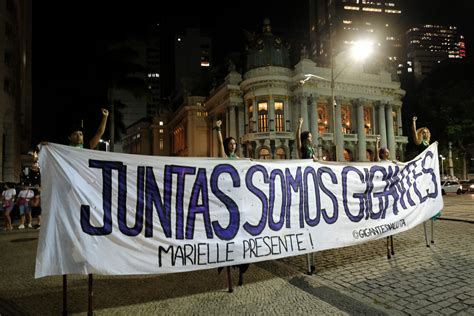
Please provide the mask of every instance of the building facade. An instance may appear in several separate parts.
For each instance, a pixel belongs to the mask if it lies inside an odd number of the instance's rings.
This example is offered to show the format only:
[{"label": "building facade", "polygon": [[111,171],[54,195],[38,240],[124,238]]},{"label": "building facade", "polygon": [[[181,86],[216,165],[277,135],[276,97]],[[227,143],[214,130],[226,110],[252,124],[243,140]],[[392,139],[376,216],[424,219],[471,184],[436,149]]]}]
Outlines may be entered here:
[{"label": "building facade", "polygon": [[32,135],[32,95],[31,72],[31,34],[32,30],[31,1],[23,0],[1,0],[0,5],[0,50],[4,59],[0,63],[0,79],[4,87],[0,91],[0,181],[18,183],[20,179],[22,153],[26,155],[30,146]]},{"label": "building facade", "polygon": [[406,69],[407,73],[412,74],[416,83],[420,82],[426,75],[430,73],[437,64],[446,59],[450,58],[461,59],[466,57],[465,43],[464,38],[458,31],[457,26],[447,26],[426,24],[410,27],[406,33],[406,46],[407,54]]}]

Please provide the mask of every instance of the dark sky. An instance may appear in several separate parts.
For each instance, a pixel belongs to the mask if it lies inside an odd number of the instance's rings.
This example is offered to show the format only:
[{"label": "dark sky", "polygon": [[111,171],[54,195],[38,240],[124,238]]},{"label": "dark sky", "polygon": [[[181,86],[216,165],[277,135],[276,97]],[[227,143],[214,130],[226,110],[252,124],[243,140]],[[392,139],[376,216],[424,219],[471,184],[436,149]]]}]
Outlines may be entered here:
[{"label": "dark sky", "polygon": [[[231,51],[238,50],[244,46],[242,28],[251,31],[260,31],[263,18],[270,17],[274,33],[284,36],[288,34],[304,37],[307,29],[306,0],[282,1],[177,1],[173,2],[157,1],[70,1],[57,2],[47,1],[33,1],[33,132],[33,144],[45,140],[62,143],[67,142],[67,127],[84,117],[85,123],[86,141],[94,133],[100,118],[100,109],[106,102],[99,78],[97,78],[98,48],[107,39],[121,36],[126,33],[138,36],[145,33],[148,25],[152,25],[167,17],[180,26],[199,23],[205,27],[213,38],[214,54],[218,61]],[[472,39],[472,28],[469,28],[467,14],[474,12],[474,1],[406,0],[406,19],[418,23],[449,23],[458,25],[466,37],[467,43]]]}]

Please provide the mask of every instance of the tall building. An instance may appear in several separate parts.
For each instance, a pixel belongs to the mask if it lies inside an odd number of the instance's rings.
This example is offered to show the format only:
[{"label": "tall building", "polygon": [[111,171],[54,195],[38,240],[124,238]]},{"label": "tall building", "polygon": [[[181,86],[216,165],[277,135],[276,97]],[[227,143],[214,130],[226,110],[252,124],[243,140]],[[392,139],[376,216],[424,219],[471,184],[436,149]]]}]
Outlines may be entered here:
[{"label": "tall building", "polygon": [[183,34],[175,34],[174,49],[175,85],[177,91],[182,91],[183,95],[196,94],[196,92],[206,92],[208,87],[205,85],[207,80],[212,58],[211,53],[212,49],[210,37],[203,35],[199,29],[195,29],[187,28]]},{"label": "tall building", "polygon": [[0,181],[16,183],[20,181],[21,163],[21,154],[26,154],[30,148],[32,133],[32,98],[31,65],[32,13],[30,0],[1,0],[0,5],[0,52],[3,57],[0,63],[0,79],[4,87],[0,91]]},{"label": "tall building", "polygon": [[320,65],[328,65],[330,56],[342,51],[355,42],[363,40],[371,41],[376,45],[379,56],[395,61],[399,59],[402,53],[400,40],[401,30],[399,24],[402,11],[400,7],[400,0],[373,1],[369,0],[309,0],[310,58]]},{"label": "tall building", "polygon": [[420,82],[437,64],[446,59],[451,58],[461,59],[466,57],[464,37],[459,33],[456,26],[447,26],[426,24],[410,27],[406,33],[406,48],[407,52],[406,59],[406,72],[412,74],[416,83]]}]

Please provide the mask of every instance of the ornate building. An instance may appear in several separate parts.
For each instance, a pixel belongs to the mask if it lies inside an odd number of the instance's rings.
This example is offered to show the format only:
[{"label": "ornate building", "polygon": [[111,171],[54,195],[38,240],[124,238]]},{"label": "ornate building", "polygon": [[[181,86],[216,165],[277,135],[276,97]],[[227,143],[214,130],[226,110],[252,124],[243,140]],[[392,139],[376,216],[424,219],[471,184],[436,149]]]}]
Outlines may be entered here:
[{"label": "ornate building", "polygon": [[[216,120],[220,119],[224,121],[224,135],[237,137],[241,147],[239,153],[243,156],[264,159],[283,159],[296,158],[294,142],[296,125],[299,117],[303,117],[303,130],[308,130],[312,133],[314,142],[322,159],[335,160],[336,144],[335,139],[340,139],[339,148],[346,161],[365,161],[373,159],[376,135],[381,135],[381,146],[388,147],[394,157],[403,160],[403,147],[407,142],[407,137],[403,136],[401,114],[403,92],[399,82],[392,81],[391,74],[383,70],[378,74],[364,73],[361,66],[349,65],[344,61],[345,55],[339,55],[336,60],[334,72],[338,74],[334,89],[337,106],[331,107],[331,69],[318,67],[303,50],[301,60],[292,69],[288,62],[288,52],[281,39],[273,34],[268,20],[266,20],[261,34],[250,43],[247,59],[247,70],[242,78],[232,67],[223,84],[212,92],[206,103],[210,123],[214,125]],[[212,156],[218,153],[213,145]]]}]

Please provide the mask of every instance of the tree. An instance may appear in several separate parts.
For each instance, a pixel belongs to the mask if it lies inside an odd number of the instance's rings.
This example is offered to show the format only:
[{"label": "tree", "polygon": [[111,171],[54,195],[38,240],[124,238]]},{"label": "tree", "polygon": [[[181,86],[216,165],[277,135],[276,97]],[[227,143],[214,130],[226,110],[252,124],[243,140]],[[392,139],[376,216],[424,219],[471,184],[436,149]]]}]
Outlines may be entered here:
[{"label": "tree", "polygon": [[[466,176],[466,167],[467,149],[469,145],[474,143],[474,64],[472,59],[468,60],[456,60],[448,59],[439,64],[439,67],[435,68],[431,74],[427,76],[417,89],[407,95],[406,101],[411,113],[419,117],[418,127],[427,126],[430,130],[432,134],[432,140],[437,140],[440,144],[440,150],[447,147],[447,144],[450,140],[458,150],[464,161],[463,175]],[[411,116],[404,118],[411,121]]]},{"label": "tree", "polygon": [[146,86],[145,77],[145,68],[139,61],[139,53],[132,47],[138,41],[114,40],[115,41],[106,42],[104,47],[102,47],[103,53],[103,58],[99,66],[102,77],[105,83],[105,88],[107,92],[107,100],[111,111],[109,119],[109,130],[111,141],[111,150],[113,150],[113,146],[116,139],[120,140],[125,131],[125,126],[122,111],[127,105],[123,99],[115,93],[118,90],[124,90],[129,92],[136,98],[145,96],[148,97],[149,91]]}]

